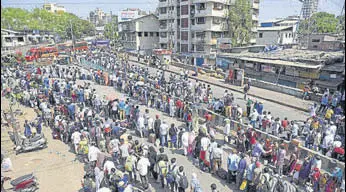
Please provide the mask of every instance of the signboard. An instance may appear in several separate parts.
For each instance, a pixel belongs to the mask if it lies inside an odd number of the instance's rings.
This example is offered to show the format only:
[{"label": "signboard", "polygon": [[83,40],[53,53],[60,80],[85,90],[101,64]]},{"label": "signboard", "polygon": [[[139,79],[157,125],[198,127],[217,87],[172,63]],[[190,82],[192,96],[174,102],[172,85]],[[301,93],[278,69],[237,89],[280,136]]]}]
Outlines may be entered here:
[{"label": "signboard", "polygon": [[154,49],[153,52],[154,54],[161,55],[171,55],[172,53],[172,51],[171,50],[161,49]]},{"label": "signboard", "polygon": [[232,42],[231,38],[218,38],[217,41],[217,48],[220,49],[224,50],[225,49],[231,49]]},{"label": "signboard", "polygon": [[118,20],[118,22],[125,21],[126,21],[137,18],[139,17],[138,12],[139,11],[120,11],[118,15],[119,15]]}]

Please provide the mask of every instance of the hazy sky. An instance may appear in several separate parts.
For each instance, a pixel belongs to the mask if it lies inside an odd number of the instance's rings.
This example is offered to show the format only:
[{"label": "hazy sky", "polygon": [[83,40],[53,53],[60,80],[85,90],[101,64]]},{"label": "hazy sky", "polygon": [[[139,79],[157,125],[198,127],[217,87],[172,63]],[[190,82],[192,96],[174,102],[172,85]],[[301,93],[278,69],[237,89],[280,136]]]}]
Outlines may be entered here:
[{"label": "hazy sky", "polygon": [[[2,0],[0,4],[4,7],[18,7],[27,9],[31,9],[37,7],[41,7],[46,2],[57,3],[65,6],[66,10],[75,14],[81,17],[86,18],[90,11],[94,10],[96,7],[100,8],[106,12],[112,11],[113,14],[118,14],[119,11],[126,8],[139,8],[148,11],[153,11],[157,8],[158,0],[76,0],[72,1],[66,0],[55,0],[51,1],[39,0]],[[283,17],[291,15],[299,15],[302,4],[297,0],[260,0],[260,15],[259,17],[260,21],[266,20],[279,17]],[[319,0],[319,11],[324,11],[338,15],[341,13],[342,8],[344,4],[344,0]]]}]

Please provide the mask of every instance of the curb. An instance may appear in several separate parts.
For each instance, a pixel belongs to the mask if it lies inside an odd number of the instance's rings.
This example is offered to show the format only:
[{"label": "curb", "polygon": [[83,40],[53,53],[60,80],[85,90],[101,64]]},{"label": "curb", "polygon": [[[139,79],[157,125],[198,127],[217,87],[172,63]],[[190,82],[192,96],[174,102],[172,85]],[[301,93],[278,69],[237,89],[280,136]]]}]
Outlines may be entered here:
[{"label": "curb", "polygon": [[[257,98],[268,101],[282,105],[288,107],[295,109],[300,111],[309,112],[308,109],[293,105],[288,104],[283,102],[271,99],[270,99],[253,94],[248,94],[248,96],[256,97]],[[192,76],[189,75],[189,78],[200,81],[206,83],[216,86],[226,89],[234,91],[239,93],[243,93],[242,91],[232,88],[226,86],[221,84],[219,84],[205,80]],[[147,65],[147,64],[130,59],[128,60],[142,65],[148,66]],[[178,74],[179,76],[179,73],[174,71],[165,69],[165,71],[167,71],[171,73]]]}]

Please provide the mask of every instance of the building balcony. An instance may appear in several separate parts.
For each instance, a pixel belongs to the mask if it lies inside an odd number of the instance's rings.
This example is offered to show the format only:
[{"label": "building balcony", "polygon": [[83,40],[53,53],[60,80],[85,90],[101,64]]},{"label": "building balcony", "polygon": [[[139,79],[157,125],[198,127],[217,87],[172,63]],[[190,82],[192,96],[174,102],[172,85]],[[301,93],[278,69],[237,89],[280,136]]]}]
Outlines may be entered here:
[{"label": "building balcony", "polygon": [[253,27],[251,28],[251,32],[252,32],[256,33],[257,31],[257,27]]},{"label": "building balcony", "polygon": [[190,13],[191,17],[212,17],[210,16],[217,17],[226,17],[227,13],[226,9],[219,10],[217,9],[213,9],[213,8],[209,6],[209,7],[205,8],[207,9],[200,10],[194,9],[196,10],[191,10]]},{"label": "building balcony", "polygon": [[229,5],[230,4],[230,0],[211,0],[213,1],[209,0],[192,0],[192,3],[205,3],[210,2],[221,3]]},{"label": "building balcony", "polygon": [[168,7],[168,0],[162,2],[160,1],[159,0],[158,7]]},{"label": "building balcony", "polygon": [[196,23],[195,25],[191,25],[191,30],[194,31],[225,31],[227,30],[226,25],[227,27],[226,23],[214,24],[210,21],[207,20],[207,22],[203,24],[198,24]]},{"label": "building balcony", "polygon": [[159,43],[168,43],[168,37],[160,37],[159,39]]},{"label": "building balcony", "polygon": [[258,21],[259,19],[258,20],[258,15],[252,15],[252,20],[254,21]]},{"label": "building balcony", "polygon": [[258,10],[259,10],[259,3],[254,2],[252,8]]}]

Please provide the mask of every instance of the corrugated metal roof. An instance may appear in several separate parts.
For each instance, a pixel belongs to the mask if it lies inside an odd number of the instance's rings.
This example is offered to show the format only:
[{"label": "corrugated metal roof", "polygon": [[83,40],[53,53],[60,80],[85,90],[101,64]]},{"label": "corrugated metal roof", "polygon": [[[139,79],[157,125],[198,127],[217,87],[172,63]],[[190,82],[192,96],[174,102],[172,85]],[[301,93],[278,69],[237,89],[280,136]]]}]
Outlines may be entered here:
[{"label": "corrugated metal roof", "polygon": [[309,65],[304,63],[296,62],[287,61],[281,60],[276,60],[264,59],[256,58],[240,57],[239,59],[252,62],[256,62],[265,64],[280,65],[296,67],[306,68],[313,69],[317,69],[321,67],[321,65]]},{"label": "corrugated metal roof", "polygon": [[277,31],[286,30],[292,28],[292,26],[276,26],[272,27],[260,27],[256,29],[259,31]]}]

